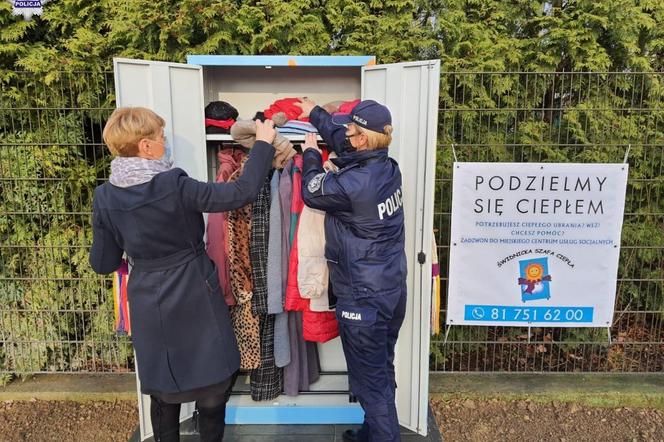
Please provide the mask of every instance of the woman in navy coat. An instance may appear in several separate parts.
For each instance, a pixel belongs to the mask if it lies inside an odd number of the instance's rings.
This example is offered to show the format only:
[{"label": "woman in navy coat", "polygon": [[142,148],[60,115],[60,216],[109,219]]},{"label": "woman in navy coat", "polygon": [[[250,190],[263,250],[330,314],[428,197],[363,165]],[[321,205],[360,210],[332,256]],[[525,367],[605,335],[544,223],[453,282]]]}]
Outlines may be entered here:
[{"label": "woman in navy coat", "polygon": [[227,306],[222,295],[215,265],[205,254],[203,213],[235,210],[255,200],[271,168],[275,131],[271,121],[265,123],[257,122],[257,137],[240,178],[233,183],[206,183],[190,178],[183,169],[173,168],[163,133],[164,120],[147,108],[119,108],[109,118],[103,134],[104,140],[116,157],[112,162],[110,180],[95,189],[93,207],[93,242],[90,254],[90,264],[97,273],[109,274],[119,267],[123,253],[127,255],[132,268],[127,288],[132,323],[132,336],[142,393],[151,395],[151,418],[156,441],[179,441],[180,403],[197,401],[199,427],[202,441],[220,441],[223,436],[226,403],[239,369],[240,357]]}]

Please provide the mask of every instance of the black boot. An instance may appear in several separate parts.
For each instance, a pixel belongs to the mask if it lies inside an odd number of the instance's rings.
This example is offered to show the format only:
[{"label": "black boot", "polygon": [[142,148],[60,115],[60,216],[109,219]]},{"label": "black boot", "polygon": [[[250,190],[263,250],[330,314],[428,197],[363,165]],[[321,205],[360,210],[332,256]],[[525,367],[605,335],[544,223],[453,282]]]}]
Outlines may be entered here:
[{"label": "black boot", "polygon": [[205,408],[199,407],[198,412],[198,425],[201,442],[218,442],[222,441],[225,429],[225,420],[226,404],[224,403],[212,408]]},{"label": "black boot", "polygon": [[180,442],[179,431],[179,426],[180,404],[168,404],[151,395],[150,413],[155,442]]},{"label": "black boot", "polygon": [[357,430],[351,429],[345,430],[343,434],[342,433],[342,438],[344,442],[368,442],[368,428],[365,423],[361,428]]}]

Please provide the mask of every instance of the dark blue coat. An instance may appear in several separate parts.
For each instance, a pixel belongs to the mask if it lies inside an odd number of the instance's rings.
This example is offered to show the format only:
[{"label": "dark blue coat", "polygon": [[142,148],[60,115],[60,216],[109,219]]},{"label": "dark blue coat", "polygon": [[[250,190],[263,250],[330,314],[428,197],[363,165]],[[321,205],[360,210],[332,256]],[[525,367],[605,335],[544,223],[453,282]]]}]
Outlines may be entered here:
[{"label": "dark blue coat", "polygon": [[404,218],[401,174],[397,162],[389,157],[387,149],[356,151],[348,151],[345,146],[345,127],[332,124],[329,113],[317,106],[310,115],[312,124],[317,127],[323,139],[331,149],[340,154],[339,158],[331,160],[339,167],[339,171],[326,173],[323,168],[321,155],[313,149],[305,150],[303,165],[303,198],[306,205],[326,212],[325,223],[326,245],[325,253],[330,270],[331,281],[337,297],[351,296],[356,300],[373,297],[381,292],[404,293],[407,270],[405,252]]},{"label": "dark blue coat", "polygon": [[239,369],[240,358],[227,307],[222,296],[216,268],[205,252],[203,243],[205,227],[202,213],[229,211],[243,206],[255,200],[271,167],[274,149],[271,145],[259,141],[253,147],[241,177],[234,183],[204,183],[191,178],[179,168],[157,174],[148,183],[122,188],[106,183],[95,189],[93,208],[93,242],[90,254],[90,264],[97,273],[107,274],[116,270],[125,251],[133,267],[129,278],[128,292],[133,344],[136,351],[138,371],[144,393],[180,393],[220,383]]}]

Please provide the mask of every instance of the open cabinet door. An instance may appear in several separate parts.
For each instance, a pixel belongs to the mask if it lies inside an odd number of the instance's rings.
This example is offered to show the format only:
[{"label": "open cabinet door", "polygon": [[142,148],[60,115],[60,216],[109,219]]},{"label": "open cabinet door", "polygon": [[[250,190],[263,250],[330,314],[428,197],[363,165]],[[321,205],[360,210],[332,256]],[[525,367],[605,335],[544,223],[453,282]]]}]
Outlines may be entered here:
[{"label": "open cabinet door", "polygon": [[[165,120],[164,133],[173,150],[174,164],[186,171],[188,175],[202,181],[208,181],[205,139],[202,67],[198,66],[182,64],[114,58],[114,74],[116,101],[117,107],[140,106],[153,110]],[[150,417],[150,397],[140,393],[140,381],[137,374],[137,386],[139,401],[139,416],[141,440],[145,440],[152,435],[152,427]],[[182,422],[193,415],[194,403],[182,405],[180,418]]]},{"label": "open cabinet door", "polygon": [[422,435],[427,434],[431,289],[432,258],[431,254],[435,184],[434,176],[435,172],[440,65],[439,60],[424,61],[362,67],[362,99],[373,99],[387,106],[391,111],[394,130],[392,143],[389,150],[390,156],[398,161],[403,177],[403,186],[406,238],[406,251],[408,262],[408,300],[406,316],[398,338],[395,361],[397,389],[395,394],[400,425]]},{"label": "open cabinet door", "polygon": [[194,65],[116,58],[114,58],[114,72],[116,103],[117,107],[130,106],[140,106],[150,108],[165,120],[165,135],[173,150],[174,165],[186,171],[188,175],[202,181],[208,181],[206,144],[204,116],[203,81],[202,67]]}]

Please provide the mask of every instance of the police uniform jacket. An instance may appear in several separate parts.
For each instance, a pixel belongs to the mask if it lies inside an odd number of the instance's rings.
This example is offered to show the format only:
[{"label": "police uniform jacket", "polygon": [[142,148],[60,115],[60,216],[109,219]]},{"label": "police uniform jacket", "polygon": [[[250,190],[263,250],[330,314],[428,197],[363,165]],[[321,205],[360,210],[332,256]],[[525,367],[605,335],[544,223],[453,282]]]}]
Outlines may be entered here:
[{"label": "police uniform jacket", "polygon": [[259,140],[253,147],[241,177],[233,183],[205,183],[190,178],[182,169],[176,168],[157,174],[148,183],[122,188],[106,183],[95,189],[93,208],[93,242],[90,254],[90,264],[97,273],[107,274],[116,270],[125,251],[132,267],[127,288],[134,346],[142,391],[147,394],[191,392],[221,383],[238,370],[240,358],[227,307],[221,292],[217,269],[204,251],[204,222],[202,212],[221,212],[239,208],[255,200],[271,167],[274,147]]},{"label": "police uniform jacket", "polygon": [[389,157],[387,149],[350,151],[345,136],[346,127],[334,125],[329,114],[318,106],[310,113],[310,120],[317,129],[328,146],[338,154],[339,158],[331,160],[340,169],[336,172],[324,172],[321,155],[312,148],[304,152],[302,193],[306,206],[326,211],[325,224],[326,245],[325,253],[335,294],[341,304],[344,297],[351,297],[355,301],[379,301],[387,292],[396,293],[405,292],[406,266],[402,184],[401,174],[397,162]]}]

